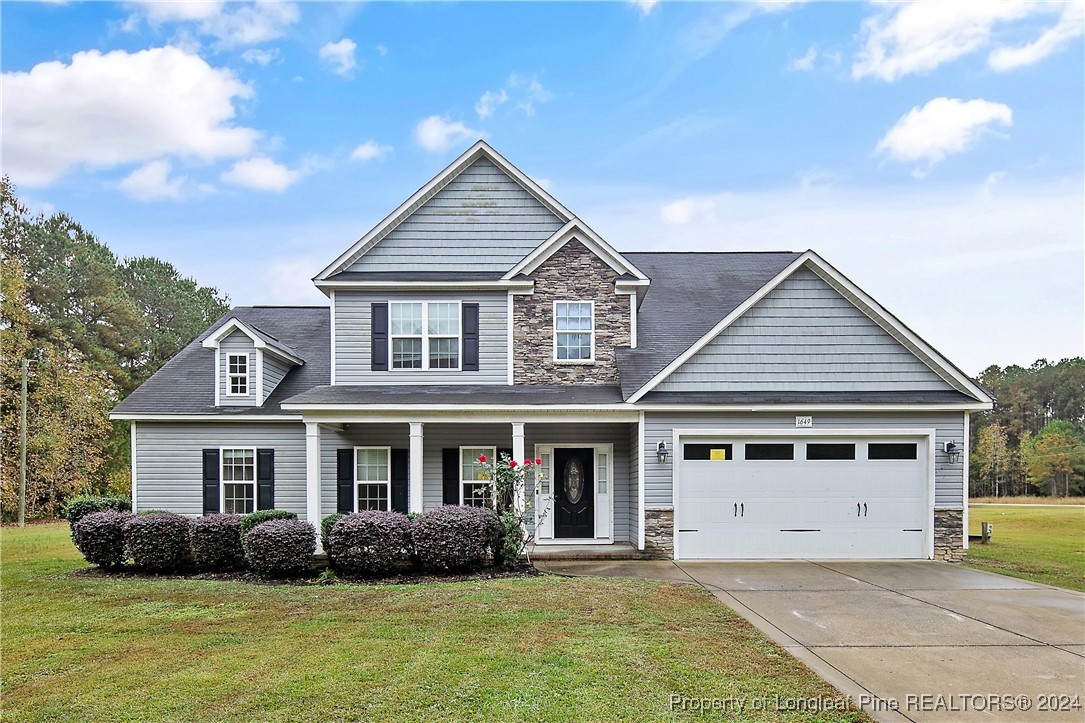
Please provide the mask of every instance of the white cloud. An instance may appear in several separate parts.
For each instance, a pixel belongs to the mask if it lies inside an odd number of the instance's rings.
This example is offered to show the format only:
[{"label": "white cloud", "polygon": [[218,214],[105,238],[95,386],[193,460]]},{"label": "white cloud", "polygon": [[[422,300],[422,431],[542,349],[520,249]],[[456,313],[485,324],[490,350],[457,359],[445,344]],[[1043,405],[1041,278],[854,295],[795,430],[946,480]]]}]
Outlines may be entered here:
[{"label": "white cloud", "polygon": [[280,58],[280,51],[276,48],[266,49],[250,48],[242,53],[241,57],[245,62],[265,66]]},{"label": "white cloud", "polygon": [[[949,155],[965,151],[994,125],[1013,126],[1012,109],[1007,105],[980,99],[965,101],[959,99],[938,97],[921,107],[915,107],[895,124],[878,143],[875,150],[903,163],[926,162],[928,169],[939,163]],[[914,172],[921,177],[925,172],[920,168]]]},{"label": "white cloud", "polygon": [[473,107],[481,120],[491,117],[496,107],[504,103],[508,100],[508,93],[503,89],[496,92],[492,91],[485,91]]},{"label": "white cloud", "polygon": [[103,54],[97,50],[74,53],[69,65],[59,61],[40,63],[27,72],[4,73],[2,77],[4,95],[3,132],[3,167],[18,183],[34,186],[48,185],[79,164],[101,169],[173,156],[210,160],[249,154],[260,133],[254,129],[232,125],[238,101],[253,97],[253,91],[229,70],[213,68],[199,56],[170,46],[129,53],[119,50]]},{"label": "white cloud", "polygon": [[660,211],[660,220],[667,225],[679,225],[683,226],[695,223],[704,223],[714,220],[714,212],[717,206],[716,200],[712,199],[691,197],[672,202],[663,206]]},{"label": "white cloud", "polygon": [[700,18],[688,31],[682,39],[687,54],[694,60],[707,56],[735,29],[761,15],[783,13],[803,4],[807,0],[752,0],[748,2],[721,4]]},{"label": "white cloud", "polygon": [[[862,46],[852,64],[852,77],[857,79],[870,76],[891,82],[907,75],[927,73],[943,64],[994,45],[987,62],[993,69],[1002,70],[1036,62],[1049,55],[1082,32],[1082,0],[1076,0],[1069,4],[1007,0],[995,2],[988,0],[958,0],[954,2],[924,2],[884,4],[875,14],[863,20],[858,34]],[[1005,45],[1009,38],[1028,29],[1012,25],[1027,18],[1061,11],[1062,15],[1056,25],[1034,42],[1016,46]]]},{"label": "white cloud", "polygon": [[172,166],[167,160],[156,160],[141,166],[119,182],[118,186],[125,195],[133,199],[141,201],[176,200],[181,200],[187,179],[183,177],[170,177]]},{"label": "white cloud", "polygon": [[814,64],[818,56],[818,52],[815,46],[810,46],[806,53],[801,57],[793,59],[789,64],[789,69],[802,72],[810,71],[814,68]]},{"label": "white cloud", "polygon": [[458,121],[453,121],[446,117],[432,115],[422,120],[416,125],[414,134],[416,142],[424,149],[431,152],[444,152],[454,146],[484,136],[481,132],[470,128]]},{"label": "white cloud", "polygon": [[390,146],[381,145],[372,140],[367,140],[356,147],[351,154],[350,159],[363,162],[382,158],[392,152],[393,148]]},{"label": "white cloud", "polygon": [[143,19],[154,28],[169,24],[184,24],[200,35],[214,37],[224,47],[256,44],[282,37],[290,26],[294,25],[301,18],[298,6],[292,2],[273,2],[225,3],[215,0],[204,2],[200,0],[174,1],[168,2],[143,2],[131,3],[136,9],[123,26],[128,30],[136,30]]},{"label": "white cloud", "polygon": [[634,5],[641,15],[646,17],[651,14],[660,1],[661,0],[628,0],[630,4]]},{"label": "white cloud", "polygon": [[380,56],[386,57],[389,51],[387,47],[382,44],[378,44],[375,48]]},{"label": "white cloud", "polygon": [[320,59],[332,66],[333,72],[348,78],[357,65],[355,55],[357,44],[348,37],[336,42],[329,42],[320,48],[319,53]]},{"label": "white cloud", "polygon": [[257,156],[239,161],[220,176],[224,182],[256,190],[280,193],[306,175],[306,171],[302,169],[291,169],[284,165],[279,164],[264,156]]}]

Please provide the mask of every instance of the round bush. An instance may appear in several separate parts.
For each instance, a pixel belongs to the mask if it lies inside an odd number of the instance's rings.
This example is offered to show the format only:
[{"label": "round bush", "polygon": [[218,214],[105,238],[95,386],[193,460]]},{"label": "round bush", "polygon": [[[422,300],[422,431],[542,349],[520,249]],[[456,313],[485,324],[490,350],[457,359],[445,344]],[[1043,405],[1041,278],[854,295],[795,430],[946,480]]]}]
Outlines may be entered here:
[{"label": "round bush", "polygon": [[247,561],[256,570],[269,576],[282,577],[303,574],[311,569],[316,546],[316,532],[311,524],[294,519],[274,519],[259,524],[242,537],[242,541]]},{"label": "round bush", "polygon": [[477,568],[485,564],[498,533],[498,520],[493,511],[485,508],[466,506],[442,506],[422,515],[411,524],[410,533],[412,552],[423,568],[429,570],[452,570]]},{"label": "round bush", "polygon": [[175,571],[188,566],[191,562],[191,555],[189,535],[192,524],[190,518],[170,513],[156,513],[147,515],[138,515],[129,519],[125,527],[125,541],[128,555],[139,568],[155,572],[166,572]]},{"label": "round bush", "polygon": [[193,519],[190,530],[190,540],[193,562],[201,570],[231,570],[244,567],[245,563],[244,553],[241,542],[241,528],[242,516],[233,514],[213,514]]},{"label": "round bush", "polygon": [[130,512],[107,511],[93,512],[83,515],[73,526],[72,536],[76,546],[87,561],[105,568],[113,568],[121,566],[125,559],[125,525],[132,516]]},{"label": "round bush", "polygon": [[74,541],[74,531],[76,523],[85,515],[97,512],[108,511],[114,511],[123,512],[131,510],[131,499],[124,497],[112,496],[79,495],[68,500],[64,510],[64,516],[69,522]]},{"label": "round bush", "polygon": [[329,561],[336,570],[347,575],[372,575],[385,573],[393,569],[396,563],[408,554],[410,524],[406,516],[398,512],[364,511],[344,516],[330,528],[328,549]]},{"label": "round bush", "polygon": [[325,517],[321,520],[321,544],[326,553],[329,548],[329,537],[330,531],[333,525],[344,517],[345,515],[341,513],[336,513]]},{"label": "round bush", "polygon": [[270,509],[268,510],[259,510],[244,516],[242,519],[240,532],[243,538],[253,529],[258,525],[268,520],[283,519],[297,520],[297,513],[282,510]]}]

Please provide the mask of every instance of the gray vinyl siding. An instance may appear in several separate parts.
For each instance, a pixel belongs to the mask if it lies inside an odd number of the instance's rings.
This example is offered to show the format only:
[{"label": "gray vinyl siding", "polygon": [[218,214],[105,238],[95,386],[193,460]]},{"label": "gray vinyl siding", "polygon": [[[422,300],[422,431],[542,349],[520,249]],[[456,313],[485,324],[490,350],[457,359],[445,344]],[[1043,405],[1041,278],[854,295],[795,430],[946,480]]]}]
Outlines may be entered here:
[{"label": "gray vinyl siding", "polygon": [[294,512],[304,519],[306,510],[305,434],[304,425],[289,423],[208,423],[204,422],[182,423],[137,422],[135,439],[136,510],[163,509],[191,516],[202,515],[202,450],[206,448],[273,448],[275,452],[275,508]]},{"label": "gray vinyl siding", "polygon": [[270,354],[265,353],[263,356],[263,396],[265,400],[269,398],[272,393],[292,367],[292,365],[275,357]]},{"label": "gray vinyl siding", "polygon": [[[645,456],[645,485],[646,505],[672,505],[673,455],[680,451],[672,449],[672,456],[662,465],[655,458],[655,448],[661,440],[666,441],[668,448],[672,447],[672,431],[677,428],[696,429],[795,429],[795,413],[647,413],[646,417],[645,440],[642,452]],[[961,446],[964,436],[964,416],[963,412],[881,413],[820,413],[814,412],[814,429],[869,429],[874,437],[879,429],[936,429],[935,444],[938,448],[944,442],[953,441]],[[941,507],[961,507],[964,500],[964,462],[950,463],[945,454],[935,452],[935,505]]]},{"label": "gray vinyl siding", "polygon": [[562,226],[561,220],[514,180],[486,159],[480,159],[467,168],[395,228],[346,270],[374,272],[401,271],[507,271]]},{"label": "gray vinyl siding", "polygon": [[869,317],[813,272],[804,268],[795,272],[655,388],[660,391],[833,391],[941,390],[953,388]]},{"label": "gray vinyl siding", "polygon": [[[220,369],[219,378],[220,392],[219,396],[220,406],[257,406],[257,396],[256,353],[253,341],[246,335],[239,331],[235,331],[222,340],[219,347],[219,363]],[[248,354],[248,395],[228,395],[229,387],[229,381],[228,360],[230,354]]]},{"label": "gray vinyl siding", "polygon": [[[393,384],[414,383],[437,384],[508,384],[508,311],[506,293],[470,291],[459,293],[405,293],[337,291],[335,295],[335,384]],[[479,372],[406,370],[381,372],[371,372],[371,304],[393,301],[457,301],[465,303],[478,303],[480,308]]]}]

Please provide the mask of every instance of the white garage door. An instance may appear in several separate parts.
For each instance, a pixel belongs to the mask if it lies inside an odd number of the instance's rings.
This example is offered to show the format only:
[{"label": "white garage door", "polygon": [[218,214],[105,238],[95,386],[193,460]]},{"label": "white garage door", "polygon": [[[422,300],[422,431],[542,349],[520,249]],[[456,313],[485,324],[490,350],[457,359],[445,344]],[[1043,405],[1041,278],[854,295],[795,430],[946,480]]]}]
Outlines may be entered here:
[{"label": "white garage door", "polygon": [[928,495],[927,437],[891,438],[863,437],[765,437],[755,438],[684,439],[679,451],[677,500],[677,555],[680,559],[927,558],[927,529],[932,524]]}]

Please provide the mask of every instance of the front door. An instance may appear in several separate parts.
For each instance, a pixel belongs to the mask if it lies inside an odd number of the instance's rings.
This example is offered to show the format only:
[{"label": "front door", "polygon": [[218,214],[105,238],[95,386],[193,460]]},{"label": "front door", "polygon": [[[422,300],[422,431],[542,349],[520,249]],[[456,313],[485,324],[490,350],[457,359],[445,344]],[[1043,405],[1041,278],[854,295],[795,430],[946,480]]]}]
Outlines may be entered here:
[{"label": "front door", "polygon": [[559,448],[554,450],[555,468],[555,509],[554,532],[556,538],[595,538],[594,519],[595,483],[594,476],[594,448]]}]

